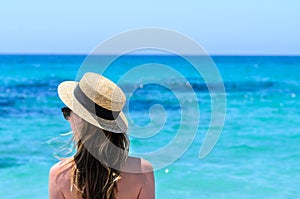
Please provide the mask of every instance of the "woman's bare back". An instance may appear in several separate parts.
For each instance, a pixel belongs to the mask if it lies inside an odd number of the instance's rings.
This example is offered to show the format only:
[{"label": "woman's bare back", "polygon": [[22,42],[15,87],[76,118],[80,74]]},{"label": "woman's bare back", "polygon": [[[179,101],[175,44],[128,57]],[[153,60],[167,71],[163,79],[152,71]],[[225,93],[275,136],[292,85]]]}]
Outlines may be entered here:
[{"label": "woman's bare back", "polygon": [[[131,172],[121,172],[121,179],[117,183],[117,188],[116,193],[117,199],[151,199],[155,198],[155,193],[154,176],[152,167],[150,163],[144,159],[132,157],[128,157],[126,164],[124,168],[125,171],[133,171]],[[81,198],[79,193],[75,188],[71,189],[71,167],[65,163],[69,161],[61,161],[53,166],[50,171],[49,178],[49,191],[50,199],[57,199],[64,198],[66,199]]]}]

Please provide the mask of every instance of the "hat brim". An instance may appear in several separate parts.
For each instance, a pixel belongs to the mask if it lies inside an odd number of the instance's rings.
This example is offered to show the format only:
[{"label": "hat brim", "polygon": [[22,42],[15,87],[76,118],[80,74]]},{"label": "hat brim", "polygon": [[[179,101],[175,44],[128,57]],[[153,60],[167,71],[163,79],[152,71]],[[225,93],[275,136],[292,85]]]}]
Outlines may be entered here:
[{"label": "hat brim", "polygon": [[73,112],[86,121],[92,124],[93,125],[105,130],[115,133],[124,133],[126,132],[128,127],[128,123],[126,117],[122,111],[120,113],[117,118],[114,119],[116,120],[108,120],[101,118],[90,112],[83,106],[78,102],[74,96],[73,92],[75,88],[78,84],[78,82],[72,81],[66,81],[59,84],[58,89],[58,94],[60,98],[66,106],[68,106]]}]

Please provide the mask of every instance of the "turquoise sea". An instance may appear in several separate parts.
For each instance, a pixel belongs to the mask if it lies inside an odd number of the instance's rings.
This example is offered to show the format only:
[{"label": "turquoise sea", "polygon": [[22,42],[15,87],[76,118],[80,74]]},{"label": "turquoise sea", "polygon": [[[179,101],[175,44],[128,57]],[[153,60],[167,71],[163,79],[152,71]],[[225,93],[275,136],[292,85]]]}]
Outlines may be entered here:
[{"label": "turquoise sea", "polygon": [[[156,197],[160,199],[169,198],[204,198],[228,198],[233,199],[256,198],[289,199],[300,198],[299,186],[300,174],[300,57],[284,56],[212,56],[223,79],[226,91],[226,120],[219,140],[209,155],[202,159],[199,158],[199,151],[209,123],[211,110],[210,95],[203,80],[197,76],[187,63],[175,56],[140,56],[124,56],[115,62],[107,74],[114,82],[128,70],[143,64],[156,63],[167,65],[179,71],[187,80],[193,89],[200,108],[200,125],[190,146],[182,156],[170,165],[155,171],[156,185]],[[80,55],[0,55],[0,198],[37,199],[48,198],[48,170],[57,160],[54,156],[63,156],[68,149],[70,137],[60,135],[70,131],[69,125],[62,117],[60,109],[63,105],[57,95],[57,85],[64,80],[74,80],[80,67],[86,56]],[[145,73],[141,72],[119,84],[130,100],[126,106],[127,113],[136,124],[146,126],[152,122],[148,114],[152,105],[159,104],[164,108],[164,114],[160,111],[152,111],[153,129],[159,129],[158,133],[147,138],[141,138],[135,135],[151,134],[147,128],[144,132],[136,132],[138,128],[130,128],[131,152],[145,153],[161,149],[175,137],[179,125],[183,125],[187,137],[192,127],[195,107],[189,106],[190,95],[174,77],[156,70]],[[141,81],[148,76],[154,76],[158,82],[170,88],[152,84],[140,86]],[[180,115],[182,110],[187,111],[191,122],[180,124]],[[183,96],[187,96],[184,107],[180,105],[173,90]],[[167,116],[165,122],[160,129],[159,117]],[[130,86],[136,88],[134,93],[126,92]],[[185,142],[184,137],[178,144]],[[175,154],[178,148],[173,148]]]}]

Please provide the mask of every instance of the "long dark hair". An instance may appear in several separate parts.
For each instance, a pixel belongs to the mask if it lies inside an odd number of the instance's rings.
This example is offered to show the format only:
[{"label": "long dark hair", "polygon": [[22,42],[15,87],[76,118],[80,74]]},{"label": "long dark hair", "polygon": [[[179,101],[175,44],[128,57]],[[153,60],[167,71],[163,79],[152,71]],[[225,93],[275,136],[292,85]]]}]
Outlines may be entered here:
[{"label": "long dark hair", "polygon": [[83,120],[79,124],[75,121],[76,128],[76,132],[74,132],[74,138],[77,150],[74,156],[71,177],[71,186],[76,188],[76,189],[80,194],[83,199],[115,199],[117,190],[116,182],[121,178],[120,171],[128,156],[129,145],[129,141],[126,133],[114,133],[107,131],[101,129]]}]

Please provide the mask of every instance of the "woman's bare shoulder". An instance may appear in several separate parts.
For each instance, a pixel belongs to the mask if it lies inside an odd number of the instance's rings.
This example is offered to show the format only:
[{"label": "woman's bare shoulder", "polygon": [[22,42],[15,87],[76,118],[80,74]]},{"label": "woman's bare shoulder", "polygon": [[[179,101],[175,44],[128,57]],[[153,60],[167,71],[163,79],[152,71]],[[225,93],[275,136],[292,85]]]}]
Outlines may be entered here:
[{"label": "woman's bare shoulder", "polygon": [[[148,188],[152,188],[150,190],[154,191],[154,183],[153,170],[152,166],[150,162],[144,159],[135,157],[128,157],[123,171],[121,173],[121,178],[118,182],[117,184],[118,188],[118,198],[146,198],[144,197],[139,197],[139,195],[143,194]],[[151,196],[152,195],[147,192],[147,194]],[[148,187],[147,189],[144,187]]]},{"label": "woman's bare shoulder", "polygon": [[[118,183],[119,192],[118,193],[119,198],[141,198],[154,199],[155,187],[153,168],[150,162],[142,158],[132,157],[128,157],[125,167],[125,171],[121,173],[121,179]],[[130,197],[129,197],[128,193],[131,193]]]},{"label": "woman's bare shoulder", "polygon": [[71,169],[71,163],[70,159],[64,159],[53,165],[50,169],[49,174],[50,178],[55,179],[56,182],[61,182],[69,178],[69,173]]},{"label": "woman's bare shoulder", "polygon": [[141,173],[152,172],[153,170],[152,164],[148,161],[142,158],[140,158],[129,156],[127,159],[124,170],[129,172],[136,173]]},{"label": "woman's bare shoulder", "polygon": [[73,198],[71,194],[70,190],[71,185],[70,180],[72,166],[72,162],[70,158],[68,159],[64,159],[60,161],[52,166],[49,172],[49,190],[50,198]]}]

